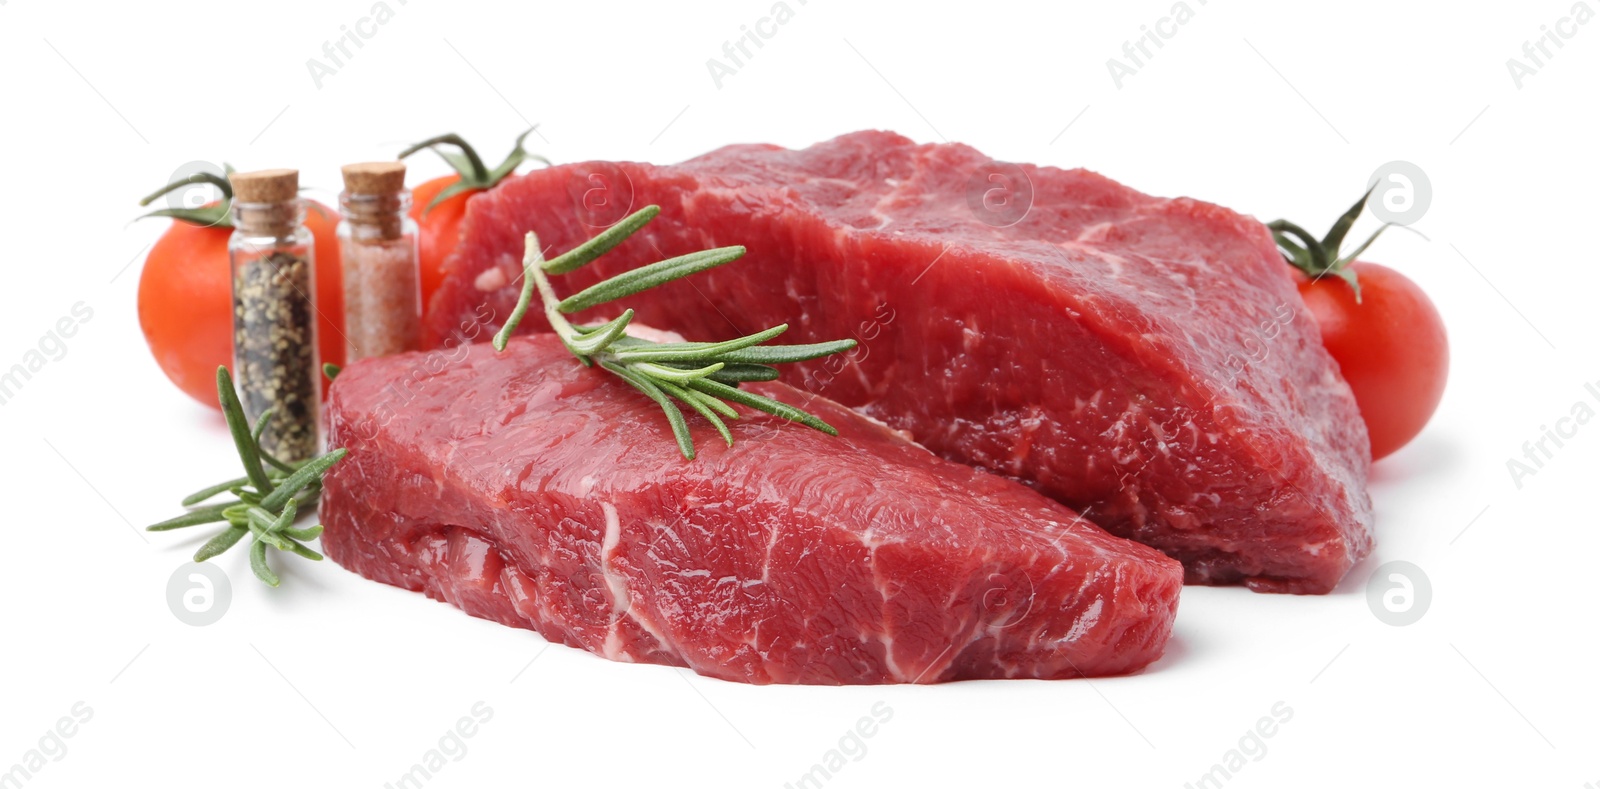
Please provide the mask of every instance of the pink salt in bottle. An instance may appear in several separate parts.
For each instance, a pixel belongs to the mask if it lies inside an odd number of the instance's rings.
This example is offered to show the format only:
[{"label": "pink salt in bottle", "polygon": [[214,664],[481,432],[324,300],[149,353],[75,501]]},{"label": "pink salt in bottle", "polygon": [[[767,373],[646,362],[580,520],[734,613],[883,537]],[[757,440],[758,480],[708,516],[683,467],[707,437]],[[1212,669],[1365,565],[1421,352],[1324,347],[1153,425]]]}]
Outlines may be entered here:
[{"label": "pink salt in bottle", "polygon": [[399,161],[352,164],[342,168],[345,190],[339,197],[343,220],[338,228],[342,259],[347,362],[417,349],[420,335],[420,299],[417,225],[408,215],[412,200],[404,185],[406,166]]}]

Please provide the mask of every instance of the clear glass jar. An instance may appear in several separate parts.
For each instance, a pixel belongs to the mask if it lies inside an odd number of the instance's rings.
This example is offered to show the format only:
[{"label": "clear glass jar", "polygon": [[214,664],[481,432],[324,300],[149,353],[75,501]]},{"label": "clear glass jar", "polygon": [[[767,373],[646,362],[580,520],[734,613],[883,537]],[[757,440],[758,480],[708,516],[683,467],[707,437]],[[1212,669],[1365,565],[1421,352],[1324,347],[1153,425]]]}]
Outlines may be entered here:
[{"label": "clear glass jar", "polygon": [[343,220],[337,230],[341,250],[344,296],[344,318],[347,362],[418,349],[421,323],[418,226],[409,215],[412,200],[407,190],[381,194],[358,194],[347,190],[339,195]]},{"label": "clear glass jar", "polygon": [[314,457],[319,449],[321,371],[318,357],[314,246],[312,234],[303,226],[304,208],[298,199],[277,203],[234,202],[231,209],[235,228],[229,242],[234,312],[234,376],[244,412],[254,425],[269,409],[274,413],[261,436],[262,448],[284,462],[300,462]]}]

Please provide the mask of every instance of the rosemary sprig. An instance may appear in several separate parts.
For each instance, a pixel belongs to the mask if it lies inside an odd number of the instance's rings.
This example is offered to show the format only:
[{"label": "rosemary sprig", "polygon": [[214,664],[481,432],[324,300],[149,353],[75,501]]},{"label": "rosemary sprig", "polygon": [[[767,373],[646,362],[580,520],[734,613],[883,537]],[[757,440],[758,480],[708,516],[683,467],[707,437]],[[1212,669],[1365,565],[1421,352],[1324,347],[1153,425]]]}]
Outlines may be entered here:
[{"label": "rosemary sprig", "polygon": [[[261,415],[253,429],[247,421],[226,367],[219,367],[217,375],[218,396],[246,476],[205,487],[181,500],[188,512],[146,528],[150,531],[165,531],[212,523],[226,523],[228,527],[214,536],[197,551],[193,561],[204,562],[230,549],[247,535],[251,535],[250,564],[255,575],[270,586],[279,586],[280,579],[267,562],[267,546],[315,561],[324,557],[302,543],[319,537],[323,527],[295,528],[293,524],[301,510],[314,504],[321,491],[321,481],[325,472],[345,456],[346,450],[341,448],[302,463],[286,463],[260,448],[260,435],[273,416],[271,409]],[[211,504],[203,503],[224,493],[231,493],[234,499]]]},{"label": "rosemary sprig", "polygon": [[735,441],[724,420],[739,418],[730,402],[787,419],[835,436],[838,432],[824,421],[796,407],[738,388],[743,382],[775,380],[780,374],[774,365],[815,359],[855,348],[854,340],[783,346],[764,345],[787,330],[787,323],[729,341],[659,343],[625,334],[635,312],[628,308],[617,318],[597,326],[573,325],[565,315],[599,306],[738,259],[747,251],[741,245],[701,251],[664,260],[617,275],[564,299],[557,298],[548,277],[573,272],[610,251],[657,216],[660,207],[652,205],[635,212],[588,241],[552,259],[544,260],[536,234],[526,235],[523,288],[517,306],[492,341],[495,348],[502,351],[538,295],[547,321],[570,352],[584,365],[599,365],[656,402],[663,410],[683,457],[694,460],[695,450],[682,407],[687,407],[712,425],[730,447]]}]

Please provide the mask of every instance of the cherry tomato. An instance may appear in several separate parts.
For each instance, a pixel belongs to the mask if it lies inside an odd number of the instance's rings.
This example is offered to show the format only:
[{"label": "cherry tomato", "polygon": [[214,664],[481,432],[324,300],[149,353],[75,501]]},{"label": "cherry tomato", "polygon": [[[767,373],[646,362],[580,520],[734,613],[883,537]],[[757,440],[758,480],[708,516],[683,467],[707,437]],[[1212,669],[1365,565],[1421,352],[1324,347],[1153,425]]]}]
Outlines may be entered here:
[{"label": "cherry tomato", "polygon": [[410,216],[418,223],[421,302],[425,309],[443,278],[443,264],[458,242],[460,224],[465,213],[467,201],[477,190],[462,192],[449,197],[429,207],[440,192],[460,181],[459,174],[432,179],[416,187],[411,195],[413,200]]},{"label": "cherry tomato", "polygon": [[1414,282],[1392,269],[1377,264],[1359,261],[1349,264],[1360,286],[1360,303],[1353,288],[1339,277],[1303,278],[1298,288],[1304,301],[1318,322],[1324,346],[1340,365],[1341,372],[1350,385],[1371,437],[1373,459],[1389,455],[1417,436],[1437,409],[1445,387],[1449,364],[1448,342],[1442,319],[1432,302]]},{"label": "cherry tomato", "polygon": [[[149,251],[140,279],[138,294],[138,312],[141,328],[159,366],[172,382],[199,402],[218,409],[215,377],[218,366],[232,367],[232,307],[231,274],[227,248],[231,227],[201,226],[176,219]],[[314,236],[320,361],[342,365],[344,359],[342,279],[338,244],[335,234],[338,212],[308,200],[304,223]]]},{"label": "cherry tomato", "polygon": [[491,169],[484,162],[476,150],[459,135],[454,133],[441,134],[410,146],[399,154],[401,160],[425,150],[432,150],[443,158],[456,172],[452,175],[430,180],[413,189],[411,215],[419,227],[420,288],[423,310],[427,309],[433,294],[442,281],[444,263],[458,243],[460,225],[471,195],[493,188],[526,161],[531,160],[549,164],[547,158],[527,153],[523,146],[527,136],[535,130],[530,128],[516,138],[512,150],[500,164]]}]

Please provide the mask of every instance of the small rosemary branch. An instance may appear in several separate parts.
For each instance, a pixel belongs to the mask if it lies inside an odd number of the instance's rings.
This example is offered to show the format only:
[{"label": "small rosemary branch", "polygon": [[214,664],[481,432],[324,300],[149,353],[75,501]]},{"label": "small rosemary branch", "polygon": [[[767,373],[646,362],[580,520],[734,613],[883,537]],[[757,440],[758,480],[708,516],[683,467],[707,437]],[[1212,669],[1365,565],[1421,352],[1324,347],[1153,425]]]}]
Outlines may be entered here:
[{"label": "small rosemary branch", "polygon": [[743,382],[776,380],[780,373],[773,365],[816,359],[855,348],[854,339],[799,345],[765,345],[788,329],[787,323],[729,341],[658,343],[625,334],[635,312],[628,308],[619,317],[595,327],[571,324],[566,315],[602,305],[735,260],[746,252],[743,246],[721,247],[663,260],[612,277],[562,300],[556,295],[548,277],[573,272],[610,251],[655,218],[660,209],[654,204],[630,215],[584,243],[553,259],[544,260],[536,234],[527,233],[524,260],[524,284],[516,307],[492,343],[501,352],[538,295],[548,323],[570,352],[586,366],[598,365],[622,379],[661,406],[684,458],[694,460],[695,450],[682,407],[687,407],[710,423],[730,447],[734,439],[724,420],[739,418],[732,402],[837,436],[837,431],[820,419],[796,407],[738,388]]},{"label": "small rosemary branch", "polygon": [[[319,537],[323,527],[297,528],[293,525],[301,509],[313,506],[320,492],[323,474],[347,454],[342,448],[301,463],[286,463],[262,449],[259,438],[274,414],[270,409],[250,426],[235,392],[232,379],[225,367],[219,367],[217,375],[218,397],[246,475],[204,488],[182,499],[186,513],[147,527],[147,531],[166,531],[212,523],[227,523],[227,528],[202,545],[193,558],[200,563],[228,551],[248,534],[253,537],[249,547],[252,572],[261,580],[274,588],[281,582],[268,563],[266,549],[270,547],[316,561],[324,557],[302,543]],[[203,503],[223,493],[232,493],[234,499],[212,504]]]}]

